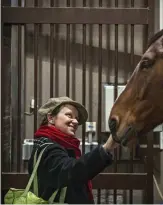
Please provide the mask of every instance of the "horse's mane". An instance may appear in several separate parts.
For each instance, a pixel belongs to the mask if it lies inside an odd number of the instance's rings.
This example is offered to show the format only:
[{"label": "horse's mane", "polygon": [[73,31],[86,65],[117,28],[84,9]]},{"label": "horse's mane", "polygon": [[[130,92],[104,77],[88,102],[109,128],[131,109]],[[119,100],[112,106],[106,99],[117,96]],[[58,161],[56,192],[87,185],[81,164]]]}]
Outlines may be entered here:
[{"label": "horse's mane", "polygon": [[163,35],[163,29],[161,30],[155,34],[154,35],[152,38],[151,37],[148,43],[147,47],[150,47],[151,45],[152,44]]}]

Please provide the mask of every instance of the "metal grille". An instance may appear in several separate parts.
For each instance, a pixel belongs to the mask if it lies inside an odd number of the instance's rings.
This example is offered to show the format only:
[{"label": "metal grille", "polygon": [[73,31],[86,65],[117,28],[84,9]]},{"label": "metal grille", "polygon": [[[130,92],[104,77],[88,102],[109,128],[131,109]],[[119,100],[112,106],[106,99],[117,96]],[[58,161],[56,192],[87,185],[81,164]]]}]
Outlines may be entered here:
[{"label": "metal grille", "polygon": [[[114,99],[117,99],[117,86],[126,84],[129,77],[136,65],[146,47],[147,39],[153,32],[153,15],[154,5],[153,1],[136,1],[132,0],[98,1],[75,0],[59,1],[31,1],[20,1],[16,4],[8,5],[3,3],[2,12],[3,33],[2,50],[2,92],[3,96],[2,109],[2,129],[3,159],[2,169],[4,173],[4,179],[3,186],[4,188],[14,183],[13,187],[25,184],[26,178],[26,174],[17,174],[26,172],[26,163],[22,161],[22,146],[24,139],[32,139],[34,132],[39,125],[39,118],[37,114],[38,107],[50,97],[54,97],[66,95],[80,102],[85,105],[89,113],[89,121],[97,122],[97,131],[95,139],[99,143],[103,143],[109,134],[103,131],[103,124],[104,118],[102,112],[103,107],[102,90],[103,84],[110,84],[114,85]],[[111,196],[112,203],[118,203],[117,199],[121,198],[123,203],[136,203],[134,196],[137,192],[132,190],[145,190],[146,197],[143,197],[146,202],[153,203],[152,158],[152,141],[150,136],[146,152],[147,160],[147,168],[145,172],[144,167],[144,160],[135,157],[135,148],[130,152],[127,160],[122,159],[122,149],[115,150],[114,157],[114,164],[93,180],[93,184],[97,198],[97,203],[109,203],[109,196]],[[85,152],[86,133],[84,124],[79,130],[77,134],[82,140],[82,151]],[[34,109],[30,111],[29,106],[32,99],[34,100]],[[15,185],[14,179],[21,181],[19,185]],[[25,113],[32,111],[34,112],[30,116]],[[102,199],[105,194],[105,200]]]}]

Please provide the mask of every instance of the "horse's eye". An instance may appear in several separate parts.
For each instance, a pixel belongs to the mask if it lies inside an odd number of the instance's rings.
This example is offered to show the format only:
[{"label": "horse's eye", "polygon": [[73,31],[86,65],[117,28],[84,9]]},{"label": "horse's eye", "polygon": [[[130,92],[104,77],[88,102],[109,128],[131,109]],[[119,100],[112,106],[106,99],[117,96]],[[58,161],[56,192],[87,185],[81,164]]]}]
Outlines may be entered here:
[{"label": "horse's eye", "polygon": [[140,66],[141,69],[147,69],[151,67],[152,65],[152,64],[149,60],[146,60],[142,61],[142,62]]}]

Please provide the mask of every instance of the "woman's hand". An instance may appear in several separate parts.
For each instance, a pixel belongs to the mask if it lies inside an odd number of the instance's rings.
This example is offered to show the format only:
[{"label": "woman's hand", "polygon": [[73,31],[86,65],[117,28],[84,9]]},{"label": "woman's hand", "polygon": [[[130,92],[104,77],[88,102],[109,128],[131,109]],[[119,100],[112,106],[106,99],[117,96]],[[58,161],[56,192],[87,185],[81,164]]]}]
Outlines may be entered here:
[{"label": "woman's hand", "polygon": [[115,150],[113,149],[115,148],[120,145],[114,141],[112,137],[112,135],[110,135],[108,139],[104,145],[103,146],[103,147],[107,152]]}]

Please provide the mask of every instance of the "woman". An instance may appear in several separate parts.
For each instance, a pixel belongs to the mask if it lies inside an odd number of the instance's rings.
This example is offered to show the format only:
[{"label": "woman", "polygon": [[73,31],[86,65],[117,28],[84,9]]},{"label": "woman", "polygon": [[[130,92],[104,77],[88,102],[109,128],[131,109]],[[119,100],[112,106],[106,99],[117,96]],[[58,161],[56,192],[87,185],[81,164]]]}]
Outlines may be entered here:
[{"label": "woman", "polygon": [[117,145],[110,136],[107,142],[102,146],[100,145],[92,151],[81,156],[81,153],[79,148],[80,142],[75,136],[78,126],[86,122],[88,114],[85,108],[77,102],[67,97],[60,97],[58,98],[50,98],[45,105],[44,105],[39,109],[39,113],[43,116],[43,119],[39,129],[36,132],[34,136],[34,147],[29,163],[29,172],[31,175],[33,168],[33,162],[34,154],[37,148],[38,154],[49,143],[42,156],[37,175],[38,175],[38,188],[39,196],[45,200],[48,200],[55,190],[59,190],[57,195],[54,200],[56,203],[59,199],[60,192],[63,187],[67,187],[66,197],[64,202],[70,204],[89,204],[94,203],[92,193],[91,180],[113,162],[111,152]]}]

